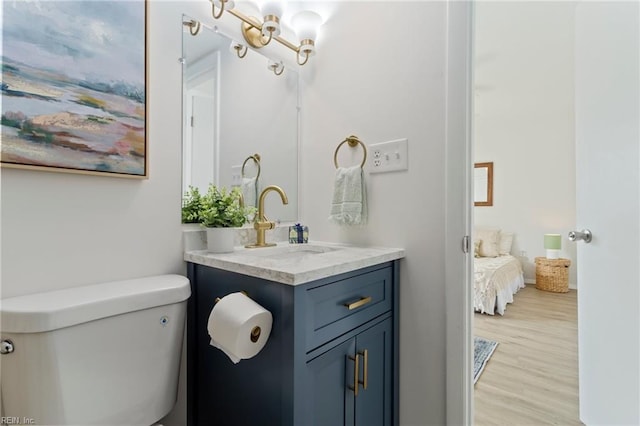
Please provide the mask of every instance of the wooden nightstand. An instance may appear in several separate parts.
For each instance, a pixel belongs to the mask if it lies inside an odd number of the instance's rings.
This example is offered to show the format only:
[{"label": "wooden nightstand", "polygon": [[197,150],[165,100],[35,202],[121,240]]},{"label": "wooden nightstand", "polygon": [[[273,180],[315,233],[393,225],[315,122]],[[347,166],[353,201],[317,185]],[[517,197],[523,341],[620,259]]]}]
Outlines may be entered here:
[{"label": "wooden nightstand", "polygon": [[570,260],[562,258],[558,259],[549,259],[545,257],[535,257],[536,271],[536,288],[542,290],[546,291],[564,293],[568,292],[568,283]]}]

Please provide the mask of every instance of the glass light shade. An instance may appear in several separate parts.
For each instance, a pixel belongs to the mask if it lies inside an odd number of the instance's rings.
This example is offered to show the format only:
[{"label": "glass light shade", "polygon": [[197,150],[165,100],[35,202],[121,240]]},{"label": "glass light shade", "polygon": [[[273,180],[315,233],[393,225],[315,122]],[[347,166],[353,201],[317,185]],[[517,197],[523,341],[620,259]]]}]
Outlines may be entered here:
[{"label": "glass light shade", "polygon": [[275,0],[267,0],[260,3],[260,10],[263,16],[274,15],[278,17],[282,17],[284,10],[284,2]]},{"label": "glass light shade", "polygon": [[544,248],[547,249],[556,250],[560,250],[561,248],[561,235],[559,234],[545,234],[544,237]]},{"label": "glass light shade", "polygon": [[318,30],[322,23],[322,19],[320,15],[312,11],[301,11],[292,18],[292,25],[294,28],[299,39],[302,40],[308,39],[313,40],[317,40]]}]

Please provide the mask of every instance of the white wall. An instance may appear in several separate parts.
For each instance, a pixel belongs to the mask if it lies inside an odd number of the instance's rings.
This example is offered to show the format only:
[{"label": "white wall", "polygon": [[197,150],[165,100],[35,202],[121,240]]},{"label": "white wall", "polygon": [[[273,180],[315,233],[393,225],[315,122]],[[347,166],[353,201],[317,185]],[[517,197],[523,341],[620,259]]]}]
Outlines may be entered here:
[{"label": "white wall", "polygon": [[475,10],[475,39],[474,156],[476,162],[494,162],[494,202],[492,207],[474,207],[475,224],[496,227],[516,233],[512,254],[521,257],[527,282],[535,282],[535,256],[546,256],[542,238],[545,233],[558,233],[563,235],[561,256],[571,260],[570,286],[576,288],[576,247],[566,237],[567,233],[575,228],[575,153],[574,130],[574,4],[562,2],[477,2]]},{"label": "white wall", "polygon": [[[177,60],[181,47],[179,28],[181,16],[166,16],[162,11],[171,4],[151,2],[149,6],[148,41],[148,136],[149,180],[142,180],[6,169],[2,168],[2,276],[1,297],[8,297],[93,283],[158,274],[182,272],[180,208],[181,158],[181,86],[181,67]],[[175,32],[166,31],[166,26],[177,27]]]},{"label": "white wall", "polygon": [[[94,283],[166,273],[184,273],[185,268],[182,259],[182,236],[180,219],[181,178],[181,66],[178,60],[181,53],[181,9],[188,6],[181,2],[151,1],[148,10],[148,130],[149,180],[139,180],[6,169],[1,169],[1,294],[3,298]],[[183,425],[185,417],[182,392],[176,416],[165,425]],[[207,3],[197,8],[207,11]]]},{"label": "white wall", "polygon": [[[445,423],[445,366],[444,185],[446,4],[442,2],[395,2],[392,8],[384,2],[334,2],[335,12],[324,25],[313,64],[302,68],[303,91],[302,112],[302,193],[303,221],[309,226],[311,239],[401,247],[405,247],[407,256],[401,263],[400,302],[400,421],[403,425],[441,425]],[[334,173],[333,157],[336,146],[349,134],[355,134],[366,144],[404,138],[409,140],[409,171],[367,176],[369,205],[369,224],[361,228],[341,228],[328,222]],[[360,151],[353,150],[353,163],[362,159]]]}]

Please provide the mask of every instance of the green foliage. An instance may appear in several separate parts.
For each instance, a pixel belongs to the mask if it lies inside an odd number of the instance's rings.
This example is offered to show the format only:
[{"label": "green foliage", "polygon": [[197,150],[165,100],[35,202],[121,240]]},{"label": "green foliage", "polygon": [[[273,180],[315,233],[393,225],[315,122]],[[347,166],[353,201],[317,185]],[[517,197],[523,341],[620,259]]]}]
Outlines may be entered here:
[{"label": "green foliage", "polygon": [[240,204],[241,193],[239,189],[235,188],[228,192],[226,188],[219,189],[214,185],[210,185],[207,194],[202,198],[201,205],[202,209],[200,215],[201,223],[206,227],[240,227],[245,223],[248,210]]},{"label": "green foliage", "polygon": [[183,196],[182,203],[182,223],[200,223],[201,219],[202,203],[202,196],[197,188],[190,186],[188,192]]},{"label": "green foliage", "polygon": [[219,189],[215,185],[211,184],[208,189],[207,193],[203,195],[197,188],[190,186],[188,192],[183,196],[182,203],[182,223],[200,223],[206,227],[241,227],[247,220],[248,215],[255,214],[256,210],[254,207],[245,207],[241,206],[241,192],[237,187],[229,191],[225,188]]}]

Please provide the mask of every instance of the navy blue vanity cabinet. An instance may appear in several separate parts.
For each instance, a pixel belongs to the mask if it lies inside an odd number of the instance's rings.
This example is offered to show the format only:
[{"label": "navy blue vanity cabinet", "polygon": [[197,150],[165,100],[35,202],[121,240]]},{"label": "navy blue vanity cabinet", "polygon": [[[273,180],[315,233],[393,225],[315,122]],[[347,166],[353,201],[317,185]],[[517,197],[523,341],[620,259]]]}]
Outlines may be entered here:
[{"label": "navy blue vanity cabinet", "polygon": [[387,315],[383,320],[373,325],[367,324],[370,328],[358,332],[354,337],[337,339],[330,349],[321,348],[319,355],[308,361],[305,382],[306,387],[305,412],[308,424],[319,425],[341,425],[378,426],[393,425],[392,384],[393,371],[392,338],[392,319]]},{"label": "navy blue vanity cabinet", "polygon": [[[398,261],[392,261],[294,286],[191,263],[187,265],[192,287],[192,296],[189,301],[187,336],[187,414],[189,426],[243,425],[264,426],[342,426],[389,426],[398,424]],[[217,298],[241,290],[272,313],[274,321],[270,338],[260,354],[234,365],[223,352],[211,346],[207,328],[208,318]]]}]

